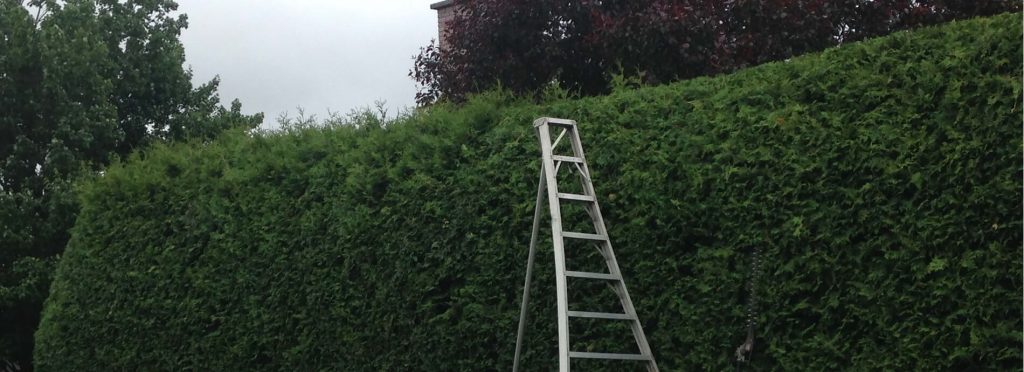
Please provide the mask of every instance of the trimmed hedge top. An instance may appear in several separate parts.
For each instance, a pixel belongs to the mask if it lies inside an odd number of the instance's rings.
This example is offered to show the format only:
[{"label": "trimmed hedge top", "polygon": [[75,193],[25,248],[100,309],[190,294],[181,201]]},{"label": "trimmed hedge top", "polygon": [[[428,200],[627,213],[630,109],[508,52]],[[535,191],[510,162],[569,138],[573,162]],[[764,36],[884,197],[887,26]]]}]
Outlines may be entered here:
[{"label": "trimmed hedge top", "polygon": [[[610,96],[533,105],[491,93],[460,108],[436,107],[384,128],[375,126],[302,129],[263,135],[228,135],[214,143],[156,148],[81,187],[83,208],[56,276],[37,337],[37,360],[40,370],[253,370],[470,371],[510,369],[534,199],[538,152],[530,121],[541,115],[577,119],[618,258],[658,362],[665,371],[731,368],[733,350],[745,339],[745,290],[752,248],[759,247],[764,260],[757,339],[751,368],[788,370],[1017,369],[1021,363],[1022,243],[1021,14],[1009,14],[898,34],[722,76],[615,93]],[[557,363],[551,250],[540,250],[525,363],[526,370],[551,370]],[[627,351],[628,331],[572,323],[575,350]],[[574,363],[580,370],[625,370],[634,364]]]}]

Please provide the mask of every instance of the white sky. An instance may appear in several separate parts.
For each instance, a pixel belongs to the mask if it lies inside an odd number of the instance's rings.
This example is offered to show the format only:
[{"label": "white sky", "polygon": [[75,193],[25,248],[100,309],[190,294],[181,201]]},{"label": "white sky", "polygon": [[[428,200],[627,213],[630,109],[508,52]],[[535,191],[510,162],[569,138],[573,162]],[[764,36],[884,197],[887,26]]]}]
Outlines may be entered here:
[{"label": "white sky", "polygon": [[264,127],[276,127],[276,117],[283,111],[295,116],[297,106],[303,107],[306,113],[324,117],[328,110],[344,114],[355,108],[373,105],[375,100],[386,100],[391,115],[403,106],[414,106],[415,82],[407,76],[418,49],[437,37],[436,12],[428,7],[434,0],[178,0],[180,11],[188,14],[189,26],[180,37],[186,49],[186,65],[191,66],[194,74],[194,84],[198,85],[219,75],[221,79],[219,94],[225,107],[235,98],[241,99],[244,113],[265,112]]}]

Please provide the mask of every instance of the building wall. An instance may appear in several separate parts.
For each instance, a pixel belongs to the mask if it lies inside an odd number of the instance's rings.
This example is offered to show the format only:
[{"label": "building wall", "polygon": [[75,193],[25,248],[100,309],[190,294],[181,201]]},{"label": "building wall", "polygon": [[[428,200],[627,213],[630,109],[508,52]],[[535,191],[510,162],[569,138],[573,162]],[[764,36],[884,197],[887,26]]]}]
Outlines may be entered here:
[{"label": "building wall", "polygon": [[457,7],[452,0],[448,0],[432,4],[431,8],[437,11],[438,21],[438,42],[441,49],[447,49],[448,45],[447,35],[447,31],[450,21],[452,21],[455,16]]}]

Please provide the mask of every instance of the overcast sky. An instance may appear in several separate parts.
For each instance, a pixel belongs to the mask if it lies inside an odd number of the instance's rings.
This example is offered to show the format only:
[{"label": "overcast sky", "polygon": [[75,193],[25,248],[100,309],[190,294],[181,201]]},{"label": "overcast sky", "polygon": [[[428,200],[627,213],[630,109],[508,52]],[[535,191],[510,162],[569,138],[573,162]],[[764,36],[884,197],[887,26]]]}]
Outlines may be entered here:
[{"label": "overcast sky", "polygon": [[181,36],[186,52],[186,64],[192,67],[196,86],[220,75],[220,98],[226,107],[233,98],[241,99],[245,113],[265,112],[265,127],[275,127],[278,114],[287,111],[294,116],[296,106],[302,106],[308,113],[324,117],[328,109],[343,114],[361,106],[372,106],[375,100],[386,100],[391,113],[404,106],[414,106],[415,82],[406,75],[412,66],[412,57],[424,46],[437,37],[436,13],[428,7],[433,1],[415,0],[214,0],[178,0],[180,11],[188,15],[189,27]]}]

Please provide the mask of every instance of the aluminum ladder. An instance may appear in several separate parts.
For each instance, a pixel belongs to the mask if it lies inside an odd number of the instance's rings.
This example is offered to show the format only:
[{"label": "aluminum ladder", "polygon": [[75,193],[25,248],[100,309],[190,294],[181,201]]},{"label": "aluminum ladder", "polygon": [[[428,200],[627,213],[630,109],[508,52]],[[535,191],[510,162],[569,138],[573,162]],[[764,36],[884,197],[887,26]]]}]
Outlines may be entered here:
[{"label": "aluminum ladder", "polygon": [[[529,249],[526,274],[513,368],[513,372],[518,372],[525,330],[532,272],[541,218],[541,204],[546,193],[550,210],[557,296],[559,372],[569,372],[571,359],[599,359],[626,360],[643,362],[649,372],[657,372],[658,368],[636,312],[627,290],[618,264],[615,257],[601,213],[582,147],[576,122],[572,120],[543,117],[533,121],[540,143],[542,164],[540,174],[532,233]],[[570,351],[569,318],[590,318],[629,322],[639,353],[629,354]],[[566,281],[569,277],[581,280],[596,280],[608,282],[621,303],[622,313],[611,313],[569,310]],[[565,239],[582,239],[595,244],[607,267],[607,273],[572,271],[566,270]],[[560,205],[564,203],[582,203],[593,224],[594,233],[563,231]],[[578,194],[558,192],[557,176],[560,169],[576,170],[584,193]],[[560,155],[553,152],[564,138],[569,139],[572,153]],[[558,131],[557,138],[552,142],[552,130]]]}]

